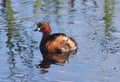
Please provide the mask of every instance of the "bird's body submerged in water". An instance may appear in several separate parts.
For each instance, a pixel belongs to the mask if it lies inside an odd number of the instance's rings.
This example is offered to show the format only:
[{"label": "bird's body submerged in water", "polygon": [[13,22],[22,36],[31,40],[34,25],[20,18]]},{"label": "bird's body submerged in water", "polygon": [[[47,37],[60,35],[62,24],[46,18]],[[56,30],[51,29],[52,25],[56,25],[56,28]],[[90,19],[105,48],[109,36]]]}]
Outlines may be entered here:
[{"label": "bird's body submerged in water", "polygon": [[62,33],[56,33],[51,35],[50,33],[51,31],[49,24],[46,22],[39,22],[37,25],[37,29],[35,29],[35,31],[39,31],[43,33],[42,39],[40,45],[40,50],[42,54],[45,53],[64,53],[77,50],[77,46],[75,41],[71,38],[70,38],[64,34]]}]

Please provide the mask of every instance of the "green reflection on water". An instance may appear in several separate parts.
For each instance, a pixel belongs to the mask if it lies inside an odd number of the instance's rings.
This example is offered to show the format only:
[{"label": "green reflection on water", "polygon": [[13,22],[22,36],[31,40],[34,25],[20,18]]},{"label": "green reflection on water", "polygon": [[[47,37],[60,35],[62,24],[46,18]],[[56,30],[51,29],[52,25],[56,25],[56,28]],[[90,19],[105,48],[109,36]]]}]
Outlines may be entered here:
[{"label": "green reflection on water", "polygon": [[[5,0],[4,3],[5,1],[6,13],[6,18],[8,25],[8,34],[7,32],[8,39],[6,43],[7,43],[7,48],[8,46],[10,50],[13,56],[13,54],[14,54],[11,49],[15,46],[14,45],[12,41],[11,40],[13,36],[12,36],[14,32],[15,29],[12,21],[13,21],[13,12],[10,5],[10,0]],[[10,53],[9,52],[9,54],[10,54]]]},{"label": "green reflection on water", "polygon": [[112,16],[114,12],[114,0],[105,0],[105,9],[104,10],[105,14],[103,18],[103,19],[105,22],[105,32],[106,36],[110,36],[110,31],[111,29],[110,28],[112,24]]},{"label": "green reflection on water", "polygon": [[6,13],[6,16],[8,25],[8,29],[12,31],[14,28],[14,26],[12,22],[13,18],[13,12],[10,5],[10,0],[5,0]]},{"label": "green reflection on water", "polygon": [[[6,10],[6,18],[8,26],[8,34],[7,32],[8,39],[6,43],[8,48],[9,48],[9,51],[7,52],[9,56],[8,58],[8,62],[10,66],[9,68],[10,74],[7,76],[10,78],[14,76],[15,74],[16,64],[15,60],[16,62],[15,58],[15,54],[13,50],[13,49],[15,46],[13,42],[12,43],[12,39],[14,32],[15,29],[12,21],[13,21],[13,12],[11,8],[10,1],[11,0],[4,0],[4,2]],[[13,81],[16,81],[12,79],[10,79]]]},{"label": "green reflection on water", "polygon": [[[23,73],[19,72],[21,73],[15,71],[18,70],[18,65],[19,67],[26,66],[30,68],[32,68],[33,67],[31,58],[33,58],[33,47],[32,43],[34,42],[33,40],[28,34],[25,30],[26,29],[22,30],[23,28],[24,27],[20,28],[17,28],[20,26],[20,22],[17,24],[16,20],[18,19],[13,17],[15,13],[13,12],[11,4],[11,0],[4,0],[4,6],[6,10],[6,14],[7,28],[7,36],[6,34],[7,38],[7,42],[6,40],[7,48],[9,49],[7,53],[8,55],[8,60],[7,58],[9,71],[8,73],[9,73],[7,78],[10,80],[12,80],[12,82],[16,82],[18,80],[22,81],[25,77],[26,76],[22,76],[22,79],[17,79],[19,78],[15,77],[17,73],[18,75]],[[20,57],[21,61],[20,59],[21,62],[18,62]],[[26,42],[26,37],[27,39],[28,42]]]},{"label": "green reflection on water", "polygon": [[36,0],[34,3],[34,7],[35,9],[38,8],[39,5],[41,5],[41,0]]}]

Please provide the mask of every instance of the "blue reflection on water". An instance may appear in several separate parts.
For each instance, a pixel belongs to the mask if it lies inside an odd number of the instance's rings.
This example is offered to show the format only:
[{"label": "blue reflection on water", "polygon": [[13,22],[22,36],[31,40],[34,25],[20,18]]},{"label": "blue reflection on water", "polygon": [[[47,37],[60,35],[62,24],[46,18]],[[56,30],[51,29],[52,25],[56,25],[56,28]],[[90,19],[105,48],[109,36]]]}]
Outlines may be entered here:
[{"label": "blue reflection on water", "polygon": [[[101,82],[119,82],[120,71],[119,68],[120,57],[119,52],[120,52],[119,23],[119,7],[120,1],[116,0],[117,1],[111,0],[110,3],[105,0],[101,1],[91,0],[71,0],[67,1],[63,0],[30,0],[32,1],[26,0],[4,0],[0,2],[0,55],[1,53],[0,62],[0,81],[3,82],[38,82],[42,81],[47,82],[54,82],[52,81],[59,82],[65,81],[76,82],[80,81],[83,82],[92,82],[96,81]],[[52,28],[52,33],[58,32],[62,32],[74,38],[77,43],[79,48],[76,54],[72,56],[70,56],[66,62],[62,64],[51,64],[50,68],[37,68],[36,65],[40,64],[43,59],[38,47],[39,47],[39,43],[41,39],[42,34],[33,31],[36,27],[36,23],[40,21],[45,21],[49,22]],[[111,8],[108,11],[107,8]]]}]

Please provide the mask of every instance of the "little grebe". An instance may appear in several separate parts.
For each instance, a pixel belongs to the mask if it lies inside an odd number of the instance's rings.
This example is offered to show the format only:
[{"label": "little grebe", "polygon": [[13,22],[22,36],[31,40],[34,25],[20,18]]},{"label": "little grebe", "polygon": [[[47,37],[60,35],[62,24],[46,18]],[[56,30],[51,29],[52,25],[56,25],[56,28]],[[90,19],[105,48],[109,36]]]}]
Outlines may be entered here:
[{"label": "little grebe", "polygon": [[40,50],[42,54],[47,53],[65,53],[70,51],[74,51],[77,50],[77,46],[75,41],[71,38],[67,37],[65,34],[61,33],[57,33],[50,35],[51,30],[49,24],[46,22],[39,22],[37,25],[37,29],[35,29],[35,31],[39,31],[43,33],[42,39],[40,45]]}]

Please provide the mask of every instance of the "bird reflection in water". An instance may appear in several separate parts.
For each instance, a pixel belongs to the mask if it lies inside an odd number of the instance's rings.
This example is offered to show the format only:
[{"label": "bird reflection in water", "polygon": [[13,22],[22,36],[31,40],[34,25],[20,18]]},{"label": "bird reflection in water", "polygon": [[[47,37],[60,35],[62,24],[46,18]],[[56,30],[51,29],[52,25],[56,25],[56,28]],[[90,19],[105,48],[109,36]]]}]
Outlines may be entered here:
[{"label": "bird reflection in water", "polygon": [[74,55],[76,52],[77,51],[69,51],[71,52],[61,53],[46,53],[41,56],[43,56],[43,60],[39,63],[41,64],[37,64],[36,67],[41,69],[41,73],[43,74],[48,72],[49,71],[45,69],[50,68],[51,64],[58,65],[62,65],[68,60],[70,56]]},{"label": "bird reflection in water", "polygon": [[[61,33],[58,33],[50,34],[51,30],[51,28],[49,24],[49,23],[41,21],[41,23],[40,21],[37,25],[37,28],[33,31],[37,31],[42,32],[42,39],[40,43],[40,46],[39,47],[41,52],[43,56],[43,61],[39,64],[36,66],[39,68],[50,68],[51,64],[64,64],[67,59],[68,61],[69,56],[73,55],[77,49],[77,45],[75,40],[69,37],[65,34]],[[45,72],[47,72],[46,70]]]}]

